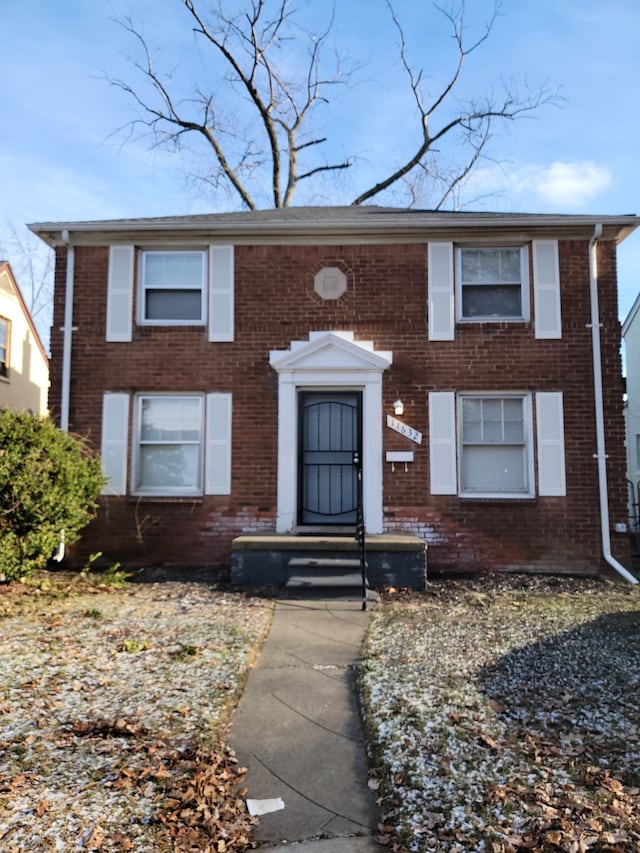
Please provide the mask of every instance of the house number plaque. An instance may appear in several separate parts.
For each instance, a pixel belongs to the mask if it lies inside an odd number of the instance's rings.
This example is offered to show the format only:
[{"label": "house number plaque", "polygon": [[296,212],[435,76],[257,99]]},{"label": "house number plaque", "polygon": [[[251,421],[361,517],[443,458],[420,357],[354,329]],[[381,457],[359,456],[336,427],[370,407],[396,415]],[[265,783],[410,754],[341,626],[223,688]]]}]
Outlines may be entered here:
[{"label": "house number plaque", "polygon": [[422,433],[398,420],[394,417],[390,415],[387,415],[387,425],[388,427],[406,437],[417,444],[422,444]]}]

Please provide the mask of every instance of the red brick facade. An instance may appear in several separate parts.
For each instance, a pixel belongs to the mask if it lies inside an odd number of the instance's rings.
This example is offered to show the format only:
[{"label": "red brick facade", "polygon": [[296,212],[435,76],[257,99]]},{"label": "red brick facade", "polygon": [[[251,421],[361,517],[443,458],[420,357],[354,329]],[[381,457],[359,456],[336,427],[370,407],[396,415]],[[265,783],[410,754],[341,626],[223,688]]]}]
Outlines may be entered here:
[{"label": "red brick facade", "polygon": [[[393,363],[382,377],[384,420],[398,397],[405,403],[402,420],[424,434],[421,446],[383,426],[383,450],[414,450],[414,461],[406,467],[383,462],[383,530],[416,533],[427,541],[429,572],[517,569],[593,574],[602,570],[590,322],[588,235],[581,239],[558,239],[562,313],[562,338],[536,339],[532,322],[457,323],[453,342],[428,340],[427,242],[357,242],[277,245],[244,242],[235,244],[235,329],[233,342],[209,343],[205,327],[136,326],[130,344],[105,342],[109,245],[76,245],[69,420],[71,430],[86,436],[99,449],[104,392],[228,392],[233,394],[232,494],[179,499],[124,496],[102,497],[99,514],[71,554],[80,563],[93,551],[126,565],[157,563],[221,566],[228,563],[232,539],[241,533],[274,531],[277,507],[278,377],[268,362],[270,350],[286,350],[293,340],[306,340],[310,331],[347,330],[393,355]],[[562,391],[564,397],[566,496],[514,499],[473,499],[430,494],[428,396],[431,391],[531,392]],[[615,242],[609,238],[598,243],[602,360],[611,530],[614,552],[626,563],[627,537],[614,532],[614,524],[626,520],[626,499],[619,327],[617,312]],[[50,408],[55,418],[60,412],[67,249],[57,248],[54,330],[52,340]],[[347,276],[347,291],[337,300],[322,300],[314,290],[314,275],[324,267],[339,267]]]}]

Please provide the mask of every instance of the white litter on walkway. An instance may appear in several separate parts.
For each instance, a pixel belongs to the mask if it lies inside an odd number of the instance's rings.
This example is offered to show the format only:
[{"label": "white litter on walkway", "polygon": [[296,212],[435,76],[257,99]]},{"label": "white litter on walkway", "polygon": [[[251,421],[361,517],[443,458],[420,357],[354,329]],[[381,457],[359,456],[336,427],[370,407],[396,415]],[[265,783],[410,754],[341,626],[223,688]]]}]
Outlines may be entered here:
[{"label": "white litter on walkway", "polygon": [[252,816],[258,816],[278,811],[284,809],[285,807],[284,801],[280,798],[271,798],[269,799],[247,799],[246,802],[249,813]]}]

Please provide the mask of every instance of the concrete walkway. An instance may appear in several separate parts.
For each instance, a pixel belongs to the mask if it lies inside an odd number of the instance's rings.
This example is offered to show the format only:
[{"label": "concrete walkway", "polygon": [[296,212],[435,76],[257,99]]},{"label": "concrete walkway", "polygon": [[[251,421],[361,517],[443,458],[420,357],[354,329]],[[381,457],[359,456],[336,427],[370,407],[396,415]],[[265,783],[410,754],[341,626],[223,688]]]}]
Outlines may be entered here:
[{"label": "concrete walkway", "polygon": [[284,600],[277,603],[271,630],[236,711],[231,732],[231,742],[241,764],[250,768],[247,779],[248,799],[282,799],[285,808],[262,815],[252,838],[263,843],[271,843],[276,851],[294,849],[320,853],[367,853],[383,849],[373,841],[376,822],[375,800],[367,785],[367,769],[355,692],[353,671],[370,613],[362,611],[360,601],[327,599],[319,601]]}]

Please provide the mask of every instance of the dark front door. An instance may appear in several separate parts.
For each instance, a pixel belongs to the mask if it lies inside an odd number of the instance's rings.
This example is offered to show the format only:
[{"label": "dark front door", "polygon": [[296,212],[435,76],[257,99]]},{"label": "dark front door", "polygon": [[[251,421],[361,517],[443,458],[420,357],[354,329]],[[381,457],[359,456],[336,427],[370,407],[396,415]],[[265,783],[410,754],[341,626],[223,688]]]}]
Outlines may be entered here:
[{"label": "dark front door", "polygon": [[357,507],[357,470],[354,464],[354,453],[360,456],[361,434],[361,392],[300,392],[299,453],[299,523],[308,525],[355,524]]}]

